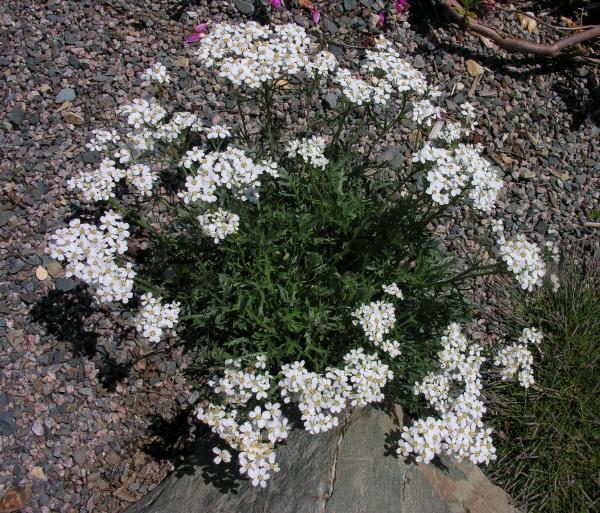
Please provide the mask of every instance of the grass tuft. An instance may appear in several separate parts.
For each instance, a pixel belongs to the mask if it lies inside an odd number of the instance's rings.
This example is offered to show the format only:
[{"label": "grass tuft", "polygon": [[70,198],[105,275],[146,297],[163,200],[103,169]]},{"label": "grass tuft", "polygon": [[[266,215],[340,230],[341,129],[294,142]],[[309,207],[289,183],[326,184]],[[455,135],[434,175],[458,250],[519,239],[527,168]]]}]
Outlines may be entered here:
[{"label": "grass tuft", "polygon": [[509,492],[524,512],[547,513],[590,513],[600,511],[600,365],[600,258],[594,257],[582,263],[573,258],[566,263],[558,292],[542,291],[528,300],[522,296],[516,296],[516,307],[512,316],[505,315],[504,319],[512,319],[510,329],[516,331],[524,326],[540,326],[546,336],[540,347],[541,354],[535,355],[535,385],[525,392],[517,383],[497,382],[492,388],[491,420],[499,432],[501,439],[497,442],[498,460],[488,469],[493,480]]}]

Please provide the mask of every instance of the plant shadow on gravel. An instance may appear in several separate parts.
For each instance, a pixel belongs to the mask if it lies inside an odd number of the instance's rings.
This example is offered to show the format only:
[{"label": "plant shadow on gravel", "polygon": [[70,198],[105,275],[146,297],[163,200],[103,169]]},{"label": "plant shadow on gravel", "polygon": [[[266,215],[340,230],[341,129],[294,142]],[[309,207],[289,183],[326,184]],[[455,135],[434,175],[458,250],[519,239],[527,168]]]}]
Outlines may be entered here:
[{"label": "plant shadow on gravel", "polygon": [[[107,349],[99,344],[99,333],[90,328],[88,320],[97,310],[93,296],[82,286],[78,286],[74,289],[66,292],[55,290],[51,291],[34,305],[30,313],[32,319],[42,325],[56,340],[68,343],[74,356],[101,360],[96,364],[99,369],[98,379],[107,390],[114,391],[117,383],[128,377],[132,364],[117,362]],[[121,339],[125,334],[118,332],[117,339]]]},{"label": "plant shadow on gravel", "polygon": [[37,322],[45,326],[48,332],[60,340],[70,343],[74,354],[78,356],[94,356],[98,350],[97,346],[99,333],[89,330],[85,320],[95,312],[93,297],[80,285],[73,290],[68,292],[54,290],[37,302],[31,310],[31,316]]},{"label": "plant shadow on gravel", "polygon": [[152,415],[148,433],[154,440],[144,447],[144,451],[158,461],[170,461],[175,467],[174,472],[176,476],[193,475],[200,469],[202,478],[205,483],[210,483],[223,493],[236,493],[242,481],[235,460],[229,463],[222,463],[218,465],[213,462],[214,454],[211,449],[222,445],[222,440],[205,425],[201,425],[194,429],[192,409],[184,409],[168,420],[160,415]]}]

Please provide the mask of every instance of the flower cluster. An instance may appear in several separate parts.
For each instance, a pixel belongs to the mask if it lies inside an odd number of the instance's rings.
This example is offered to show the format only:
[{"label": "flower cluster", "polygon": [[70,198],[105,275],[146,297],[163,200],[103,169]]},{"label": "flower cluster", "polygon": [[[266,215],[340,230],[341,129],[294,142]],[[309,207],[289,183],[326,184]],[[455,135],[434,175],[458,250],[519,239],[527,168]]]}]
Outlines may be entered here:
[{"label": "flower cluster", "polygon": [[152,136],[156,139],[168,142],[175,142],[188,128],[193,132],[198,132],[205,129],[202,124],[197,115],[189,112],[176,112],[168,122],[162,124],[157,126]]},{"label": "flower cluster", "polygon": [[167,84],[171,81],[170,77],[167,72],[166,67],[162,63],[158,62],[144,71],[141,76],[142,80],[145,80],[162,84]]},{"label": "flower cluster", "polygon": [[460,144],[455,148],[448,149],[434,146],[429,142],[412,155],[412,162],[428,163],[427,181],[429,186],[426,190],[436,204],[445,205],[450,203],[451,199],[460,195],[469,188],[469,198],[477,209],[489,213],[495,205],[498,193],[502,187],[503,183],[497,172],[486,159],[481,156],[481,147]]},{"label": "flower cluster", "polygon": [[[98,168],[91,171],[82,171],[68,180],[67,185],[68,189],[78,191],[85,202],[100,201],[105,201],[115,196],[115,189],[118,182],[125,178],[128,184],[138,190],[141,195],[151,196],[153,186],[158,178],[158,174],[153,172],[149,166],[144,164],[135,164],[126,169],[119,168],[114,160],[105,157],[101,162]],[[131,155],[127,149],[121,149],[115,154],[121,163],[130,161]]]},{"label": "flower cluster", "polygon": [[129,236],[129,224],[122,222],[121,216],[111,210],[105,213],[100,219],[100,227],[86,223],[82,223],[80,219],[73,219],[67,227],[59,229],[51,236],[48,251],[51,257],[61,261],[67,261],[66,275],[76,277],[85,283],[96,287],[96,295],[101,302],[121,301],[126,304],[132,296],[133,280],[135,273],[130,262],[121,268],[116,261],[116,256],[121,255],[127,250],[127,240]]},{"label": "flower cluster", "polygon": [[197,217],[197,219],[201,227],[202,232],[207,236],[213,238],[215,244],[217,244],[227,236],[238,232],[239,226],[239,216],[220,208],[213,212],[207,212],[204,214]]},{"label": "flower cluster", "polygon": [[324,151],[326,146],[326,142],[324,138],[319,136],[314,136],[310,138],[304,138],[300,140],[294,140],[289,142],[286,149],[288,156],[292,157],[299,156],[307,163],[315,167],[325,168],[329,161],[324,155]]},{"label": "flower cluster", "polygon": [[319,77],[327,77],[337,69],[339,65],[335,56],[335,55],[328,51],[321,51],[309,62],[305,65],[305,72],[310,78]]},{"label": "flower cluster", "polygon": [[211,28],[211,32],[203,37],[198,48],[198,58],[207,68],[215,68],[220,76],[227,79],[237,86],[244,85],[250,88],[258,88],[264,83],[279,79],[285,75],[295,75],[305,68],[310,61],[307,54],[310,40],[304,28],[294,24],[278,25],[272,27],[262,26],[254,21],[237,25],[218,24]]},{"label": "flower cluster", "polygon": [[201,201],[212,203],[217,201],[216,191],[220,186],[233,191],[239,199],[246,200],[245,191],[250,188],[257,189],[260,185],[259,177],[264,173],[274,177],[278,176],[277,164],[266,160],[256,163],[240,149],[231,148],[221,151],[206,153],[197,147],[192,147],[180,161],[180,166],[191,171],[191,174],[186,177],[185,190],[177,194],[187,204],[192,202]]},{"label": "flower cluster", "polygon": [[143,164],[134,164],[125,170],[125,176],[127,183],[134,187],[144,196],[150,196],[152,193],[152,189],[155,183],[158,179],[158,173],[152,172],[150,166]]},{"label": "flower cluster", "polygon": [[400,343],[395,340],[386,340],[381,343],[380,347],[384,352],[388,353],[391,358],[398,358],[401,354]]},{"label": "flower cluster", "polygon": [[206,135],[208,139],[225,139],[231,136],[231,132],[229,127],[221,125],[213,125],[210,127],[205,129]]},{"label": "flower cluster", "polygon": [[345,409],[348,404],[363,406],[383,399],[382,389],[392,376],[388,366],[379,361],[376,354],[366,354],[361,347],[347,353],[344,357],[345,365],[343,369],[327,368],[325,374],[318,374],[307,370],[303,361],[282,366],[281,373],[283,377],[279,384],[284,402],[297,402],[302,415],[305,429],[313,434],[327,431],[338,425],[337,413]]},{"label": "flower cluster", "polygon": [[[215,396],[220,398],[220,404],[211,403],[199,407],[196,413],[198,419],[205,423],[233,449],[238,451],[239,471],[250,478],[254,486],[265,486],[272,473],[278,471],[274,450],[275,444],[288,437],[289,422],[282,412],[279,403],[265,402],[272,385],[273,377],[267,372],[256,372],[266,366],[266,360],[263,356],[257,358],[253,366],[243,368],[240,360],[228,360],[222,376],[208,382]],[[282,366],[278,387],[285,403],[298,403],[305,429],[313,434],[327,431],[338,425],[338,414],[349,406],[363,406],[383,399],[382,389],[393,376],[388,366],[379,361],[376,354],[366,354],[361,347],[344,355],[344,369],[327,368],[324,375],[306,370],[304,360]],[[231,455],[215,447],[216,462],[226,461]]]},{"label": "flower cluster", "polygon": [[115,161],[105,157],[100,163],[98,168],[91,171],[81,171],[77,175],[70,178],[67,182],[67,189],[79,191],[84,202],[105,201],[115,196],[114,190],[117,184],[125,175],[124,171],[115,166]]},{"label": "flower cluster", "polygon": [[463,102],[459,107],[461,116],[465,119],[469,126],[472,127],[477,125],[476,119],[477,115],[475,107],[469,102]]},{"label": "flower cluster", "polygon": [[523,290],[531,291],[534,287],[542,284],[547,271],[546,265],[542,257],[542,251],[538,246],[528,241],[523,234],[518,234],[514,237],[507,239],[504,234],[502,223],[495,224],[494,230],[497,234],[500,254],[501,258],[507,266],[508,270],[514,273],[516,279]]},{"label": "flower cluster", "polygon": [[495,359],[494,364],[500,367],[500,372],[503,380],[508,380],[513,379],[517,374],[519,382],[524,388],[528,388],[534,381],[532,363],[533,365],[533,356],[528,346],[530,344],[539,345],[543,339],[543,334],[534,328],[525,328],[518,339],[517,343],[506,346],[500,349]]},{"label": "flower cluster", "polygon": [[133,100],[132,103],[124,105],[120,110],[120,113],[127,116],[127,123],[133,127],[138,129],[145,125],[148,125],[153,127],[159,124],[167,114],[166,110],[156,102],[139,98]]},{"label": "flower cluster", "polygon": [[403,294],[401,290],[395,282],[388,285],[382,285],[384,292],[388,294],[396,297],[399,299],[404,300],[404,298]]},{"label": "flower cluster", "polygon": [[530,350],[522,344],[512,344],[501,349],[496,356],[494,364],[501,367],[501,375],[503,380],[508,380],[513,378],[518,372],[518,378],[519,382],[524,388],[528,388],[534,381],[532,365],[533,363],[533,356]]},{"label": "flower cluster", "polygon": [[[405,456],[414,455],[418,462],[428,462],[443,451],[455,457],[459,460],[468,459],[475,464],[488,462],[496,458],[491,438],[491,429],[483,426],[482,417],[486,410],[480,397],[482,388],[480,370],[482,363],[486,360],[481,355],[481,347],[476,344],[470,344],[457,324],[451,324],[442,338],[443,349],[438,355],[442,372],[438,374],[432,373],[428,375],[419,383],[415,384],[414,393],[423,396],[435,410],[439,412],[440,418],[429,417],[425,419],[420,419],[410,427],[404,427],[397,453]],[[450,396],[453,384],[462,384],[462,391],[455,397]]]},{"label": "flower cluster", "polygon": [[381,362],[378,358],[376,353],[372,354],[366,354],[362,347],[351,351],[344,356],[345,367],[344,372],[351,384],[350,404],[353,406],[365,406],[370,403],[382,401],[384,396],[382,391],[387,382],[393,378],[393,374],[389,367]]},{"label": "flower cluster", "polygon": [[346,374],[340,369],[330,369],[323,375],[308,371],[305,367],[304,361],[283,365],[281,371],[282,378],[278,385],[285,403],[293,401],[298,403],[305,429],[312,434],[328,431],[339,424],[336,414],[341,412],[346,406],[346,401],[351,391]]},{"label": "flower cluster", "polygon": [[[221,398],[221,404],[210,403],[199,407],[196,412],[197,418],[208,426],[233,449],[238,452],[239,473],[248,476],[254,486],[265,487],[272,474],[279,471],[274,450],[275,444],[286,439],[288,435],[288,419],[283,415],[279,403],[263,402],[271,385],[272,376],[267,373],[256,373],[253,368],[243,369],[239,361],[229,360],[223,376],[219,379],[208,382],[214,393]],[[222,452],[217,449],[215,462],[231,460],[231,456],[227,450]],[[242,414],[242,409],[251,411],[246,415]]]},{"label": "flower cluster", "polygon": [[379,37],[373,50],[367,50],[366,55],[366,62],[361,69],[362,73],[369,72],[378,76],[383,71],[385,81],[400,94],[413,93],[422,96],[427,94],[429,88],[425,77],[422,73],[401,57],[400,52],[395,48],[393,43],[387,40],[383,37]]},{"label": "flower cluster", "polygon": [[419,125],[428,127],[432,126],[435,121],[441,117],[442,113],[441,109],[433,105],[429,99],[424,99],[413,104],[412,119]]},{"label": "flower cluster", "polygon": [[[414,455],[417,461],[429,462],[437,454],[444,452],[461,460],[467,458],[475,464],[488,463],[496,457],[491,437],[492,430],[484,426],[482,419],[486,409],[481,398],[482,387],[481,376],[481,367],[485,360],[481,355],[482,349],[479,345],[470,343],[457,324],[450,324],[442,338],[443,349],[437,354],[441,372],[428,374],[422,381],[415,384],[414,391],[415,395],[422,395],[439,414],[439,418],[429,417],[425,419],[420,419],[410,427],[404,427],[397,452],[405,456]],[[544,336],[534,328],[525,328],[517,343],[503,348],[497,354],[494,364],[500,366],[503,379],[509,379],[518,373],[521,385],[526,388],[533,382],[531,353],[527,348],[528,344],[539,344]],[[461,384],[461,390],[455,391],[457,384]]]},{"label": "flower cluster", "polygon": [[106,151],[111,144],[113,145],[117,143],[120,139],[120,137],[114,129],[110,130],[96,129],[91,132],[93,136],[87,144],[86,142],[86,148],[92,151],[97,151],[99,152]]},{"label": "flower cluster", "polygon": [[161,303],[162,298],[155,298],[152,293],[146,293],[141,296],[141,308],[135,321],[137,331],[151,342],[159,342],[165,329],[172,329],[178,321],[180,310],[180,303],[176,302],[164,304]]},{"label": "flower cluster", "polygon": [[[377,90],[364,80],[354,77],[350,71],[339,67],[332,80],[339,86],[342,93],[347,100],[356,105],[362,105],[371,102],[377,95],[378,103],[385,103],[385,91]],[[380,94],[376,95],[377,91]]]},{"label": "flower cluster", "polygon": [[349,70],[340,67],[334,55],[325,51],[312,55],[309,51],[310,40],[302,27],[292,24],[266,27],[254,22],[237,25],[219,24],[213,27],[210,34],[204,36],[198,48],[198,58],[209,68],[215,68],[220,76],[239,86],[244,85],[250,88],[257,88],[266,82],[276,82],[287,75],[295,76],[303,70],[308,77],[331,78],[348,101],[357,105],[372,103],[384,105],[389,101],[393,92],[426,95],[428,88],[424,75],[403,59],[394,44],[382,37],[378,41],[373,49],[367,52],[366,63],[361,70],[363,74],[370,74],[369,82],[353,76]]},{"label": "flower cluster", "polygon": [[396,322],[395,309],[393,304],[380,301],[376,301],[366,305],[362,305],[355,310],[351,315],[357,319],[352,321],[354,325],[360,324],[369,340],[378,346],[382,342],[385,335],[388,334]]}]

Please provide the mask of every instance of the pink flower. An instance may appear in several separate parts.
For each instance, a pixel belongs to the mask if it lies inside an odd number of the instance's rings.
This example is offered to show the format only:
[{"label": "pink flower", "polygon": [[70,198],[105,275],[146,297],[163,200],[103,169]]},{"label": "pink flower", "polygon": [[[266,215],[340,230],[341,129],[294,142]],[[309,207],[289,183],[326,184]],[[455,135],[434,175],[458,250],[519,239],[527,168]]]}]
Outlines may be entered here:
[{"label": "pink flower", "polygon": [[378,21],[378,25],[381,27],[383,27],[385,23],[385,14],[382,12],[381,12],[377,14],[379,19]]},{"label": "pink flower", "polygon": [[395,5],[395,9],[398,13],[402,13],[407,10],[410,6],[409,2],[406,0],[396,0]]},{"label": "pink flower", "polygon": [[315,8],[313,8],[311,12],[312,16],[312,20],[315,25],[316,25],[319,23],[321,16],[320,12]]},{"label": "pink flower", "polygon": [[188,44],[199,41],[203,37],[204,33],[210,24],[207,21],[206,23],[202,23],[194,26],[193,28],[194,32],[187,37],[183,43]]},{"label": "pink flower", "polygon": [[275,9],[280,9],[282,6],[282,0],[271,0],[271,6]]}]

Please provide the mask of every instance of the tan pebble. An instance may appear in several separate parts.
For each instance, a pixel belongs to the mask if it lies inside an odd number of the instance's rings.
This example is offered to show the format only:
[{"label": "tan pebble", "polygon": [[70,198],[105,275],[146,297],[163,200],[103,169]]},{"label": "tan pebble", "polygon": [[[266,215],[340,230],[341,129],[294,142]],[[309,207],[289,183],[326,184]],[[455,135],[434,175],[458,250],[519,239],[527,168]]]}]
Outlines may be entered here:
[{"label": "tan pebble", "polygon": [[62,114],[65,122],[75,125],[81,125],[85,122],[85,118],[80,114],[73,112],[65,112]]},{"label": "tan pebble", "polygon": [[479,64],[473,60],[469,59],[466,63],[467,70],[470,76],[475,77],[484,73],[484,68]]},{"label": "tan pebble", "polygon": [[30,475],[34,478],[40,480],[44,480],[46,476],[45,475],[42,467],[38,466],[34,466],[30,471]]},{"label": "tan pebble", "polygon": [[42,266],[38,266],[36,270],[36,277],[41,281],[43,281],[47,279],[49,275],[48,271],[43,267]]},{"label": "tan pebble", "polygon": [[53,261],[47,266],[48,272],[52,278],[56,278],[61,277],[65,274],[62,267],[60,263]]}]

